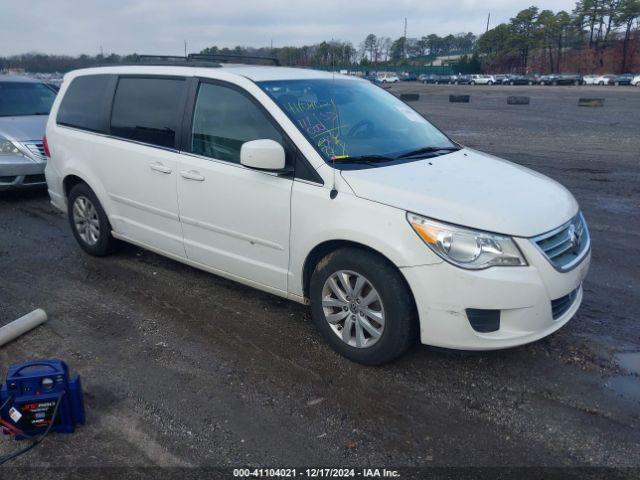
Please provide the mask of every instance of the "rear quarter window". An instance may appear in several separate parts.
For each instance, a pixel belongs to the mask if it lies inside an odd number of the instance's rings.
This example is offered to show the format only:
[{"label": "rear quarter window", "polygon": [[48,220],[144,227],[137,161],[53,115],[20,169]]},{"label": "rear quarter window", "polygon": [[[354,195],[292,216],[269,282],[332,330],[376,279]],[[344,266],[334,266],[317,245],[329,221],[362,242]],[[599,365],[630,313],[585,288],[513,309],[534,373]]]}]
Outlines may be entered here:
[{"label": "rear quarter window", "polygon": [[114,75],[89,75],[74,78],[65,93],[60,105],[56,119],[57,124],[95,132],[108,133],[108,110],[111,100],[112,90],[111,86],[115,80]]},{"label": "rear quarter window", "polygon": [[167,148],[176,148],[176,133],[180,124],[183,108],[183,99],[186,81],[182,78],[154,78],[120,77],[114,99],[111,120],[111,135],[118,137]]}]

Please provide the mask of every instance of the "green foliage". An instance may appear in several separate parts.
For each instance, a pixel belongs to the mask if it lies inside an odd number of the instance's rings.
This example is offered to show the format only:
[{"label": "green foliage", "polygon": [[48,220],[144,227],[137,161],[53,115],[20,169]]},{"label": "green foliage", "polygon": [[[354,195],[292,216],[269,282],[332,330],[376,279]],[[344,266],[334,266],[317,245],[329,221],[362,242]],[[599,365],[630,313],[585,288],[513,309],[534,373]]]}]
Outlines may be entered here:
[{"label": "green foliage", "polygon": [[625,32],[623,54],[623,67],[626,57],[627,43],[630,41],[632,26],[640,21],[640,0],[578,0],[572,14],[562,11],[555,13],[550,10],[539,10],[535,5],[521,11],[507,23],[498,25],[481,36],[477,43],[477,50],[483,57],[486,63],[508,65],[525,73],[529,70],[531,56],[533,52],[543,59],[547,70],[555,72],[560,70],[561,57],[566,54],[568,49],[582,47],[586,44],[588,48],[600,51],[600,60],[603,50],[617,39],[616,34],[622,27]]}]

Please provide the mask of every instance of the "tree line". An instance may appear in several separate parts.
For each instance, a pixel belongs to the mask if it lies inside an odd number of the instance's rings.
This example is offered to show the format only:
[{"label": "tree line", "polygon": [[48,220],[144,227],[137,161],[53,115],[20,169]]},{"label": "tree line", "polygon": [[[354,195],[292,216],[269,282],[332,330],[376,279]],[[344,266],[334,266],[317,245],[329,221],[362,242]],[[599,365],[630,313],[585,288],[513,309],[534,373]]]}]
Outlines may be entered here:
[{"label": "tree line", "polygon": [[572,69],[586,73],[602,70],[625,72],[631,69],[640,69],[640,18],[640,0],[578,0],[572,12],[541,10],[534,6],[522,10],[507,23],[500,24],[479,37],[476,47],[477,54],[481,56],[486,67],[527,73],[532,70],[553,73]]},{"label": "tree line", "polygon": [[[448,60],[468,65],[466,71],[518,72],[527,73],[531,72],[552,73],[571,70],[587,73],[602,70],[615,71],[640,70],[640,0],[578,0],[572,12],[543,10],[533,6],[518,12],[509,22],[500,24],[478,36],[471,33],[450,34],[442,37],[435,34],[429,34],[413,38],[377,36],[373,33],[367,35],[357,47],[350,42],[332,40],[304,46],[262,47],[237,46],[233,48],[211,46],[199,52],[206,54],[249,55],[275,57],[285,66],[316,66],[324,68],[358,66],[368,67],[385,66],[397,67],[406,66],[423,67],[432,64],[437,57],[452,57]],[[74,69],[108,64],[131,63],[137,61],[137,55],[81,55],[76,57],[30,53],[0,59],[0,70],[12,67],[34,72],[62,72]]]}]

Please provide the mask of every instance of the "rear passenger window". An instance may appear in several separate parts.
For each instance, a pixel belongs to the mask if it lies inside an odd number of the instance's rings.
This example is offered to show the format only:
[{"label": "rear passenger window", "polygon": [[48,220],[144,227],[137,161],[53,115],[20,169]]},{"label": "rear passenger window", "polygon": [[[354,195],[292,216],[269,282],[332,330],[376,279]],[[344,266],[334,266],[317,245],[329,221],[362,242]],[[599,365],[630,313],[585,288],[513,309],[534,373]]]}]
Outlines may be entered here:
[{"label": "rear passenger window", "polygon": [[283,137],[264,114],[247,96],[236,90],[228,87],[206,83],[200,85],[193,118],[192,139],[192,152],[201,155],[231,162],[239,163],[241,146],[244,142],[260,139],[271,139],[283,144]]},{"label": "rear passenger window", "polygon": [[111,135],[163,147],[176,148],[176,133],[182,112],[181,108],[185,81],[181,79],[151,78],[124,78],[119,79],[113,104],[111,123]]},{"label": "rear passenger window", "polygon": [[56,119],[58,124],[95,132],[106,133],[108,129],[107,120],[107,109],[110,104],[110,82],[114,77],[110,75],[88,75],[74,78],[66,91],[60,105]]}]

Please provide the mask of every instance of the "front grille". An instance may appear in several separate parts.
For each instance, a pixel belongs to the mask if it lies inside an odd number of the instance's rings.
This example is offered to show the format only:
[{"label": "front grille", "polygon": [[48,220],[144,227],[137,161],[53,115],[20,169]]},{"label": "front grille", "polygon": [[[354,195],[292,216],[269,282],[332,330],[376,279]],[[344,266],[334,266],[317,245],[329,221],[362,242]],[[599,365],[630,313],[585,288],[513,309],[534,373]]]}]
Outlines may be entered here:
[{"label": "front grille", "polygon": [[568,271],[577,265],[586,255],[590,248],[590,237],[586,223],[581,213],[578,213],[575,217],[565,224],[550,232],[533,238],[532,240],[537,247],[557,270],[564,271]]},{"label": "front grille", "polygon": [[556,320],[566,313],[573,304],[578,294],[579,288],[562,297],[551,301],[552,315],[553,319]]},{"label": "front grille", "polygon": [[26,184],[31,184],[42,183],[46,182],[44,174],[36,174],[34,175],[26,175],[24,178],[23,183]]},{"label": "front grille", "polygon": [[13,183],[17,177],[15,176],[0,176],[0,183]]},{"label": "front grille", "polygon": [[42,142],[23,142],[24,147],[27,149],[32,156],[40,160],[44,161],[48,160],[45,154],[44,147]]}]

